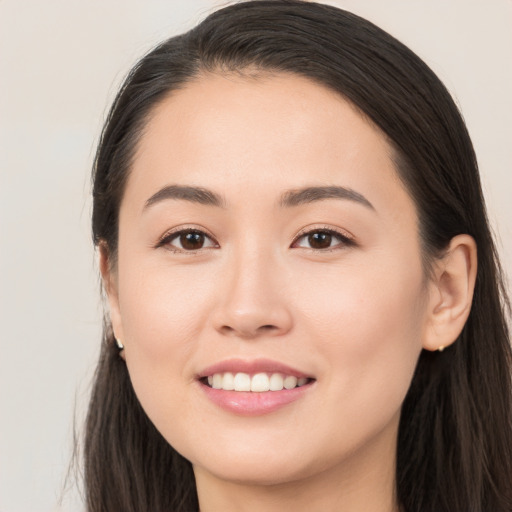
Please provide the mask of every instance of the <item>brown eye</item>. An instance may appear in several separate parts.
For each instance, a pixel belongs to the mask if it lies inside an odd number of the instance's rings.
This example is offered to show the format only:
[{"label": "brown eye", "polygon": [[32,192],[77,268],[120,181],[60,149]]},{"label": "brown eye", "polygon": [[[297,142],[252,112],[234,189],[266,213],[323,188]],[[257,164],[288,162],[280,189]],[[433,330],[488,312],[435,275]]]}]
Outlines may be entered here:
[{"label": "brown eye", "polygon": [[158,246],[167,248],[175,252],[184,252],[197,251],[202,249],[219,247],[212,238],[202,231],[189,229],[186,229],[177,231],[166,236],[159,242]]},{"label": "brown eye", "polygon": [[314,249],[325,249],[330,247],[332,242],[332,237],[331,233],[319,231],[320,232],[315,232],[308,235],[309,246]]},{"label": "brown eye", "polygon": [[355,245],[354,240],[336,231],[328,229],[317,229],[305,233],[301,236],[297,238],[291,247],[300,247],[319,251],[326,250],[342,249],[342,248]]},{"label": "brown eye", "polygon": [[200,249],[203,247],[205,240],[205,235],[199,232],[187,232],[189,233],[184,233],[179,236],[179,240],[182,248],[186,250],[195,250]]}]

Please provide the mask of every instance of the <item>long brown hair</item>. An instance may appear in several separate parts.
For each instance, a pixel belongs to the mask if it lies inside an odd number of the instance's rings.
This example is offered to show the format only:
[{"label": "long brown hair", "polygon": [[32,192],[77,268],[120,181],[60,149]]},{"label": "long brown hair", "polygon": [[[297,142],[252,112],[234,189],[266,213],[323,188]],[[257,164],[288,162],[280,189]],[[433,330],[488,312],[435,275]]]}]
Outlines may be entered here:
[{"label": "long brown hair", "polygon": [[[512,357],[506,317],[509,313],[508,301],[486,214],[474,151],[462,117],[445,87],[423,61],[396,39],[366,20],[334,7],[303,1],[269,0],[238,3],[215,12],[190,32],[167,40],[141,59],[129,74],[115,100],[103,130],[94,165],[93,235],[95,244],[105,243],[113,262],[116,257],[119,209],[133,154],[149,114],[169,92],[181,88],[201,72],[241,71],[248,68],[300,74],[343,95],[382,130],[395,150],[397,172],[415,202],[419,216],[425,268],[445,249],[453,236],[467,232],[477,243],[479,264],[471,314],[458,340],[443,353],[422,352],[402,410],[397,449],[396,490],[401,509],[408,512],[510,512],[512,508]],[[145,512],[193,511],[199,509],[192,466],[165,441],[147,417],[135,395],[124,361],[119,356],[107,321],[87,419],[85,445],[85,483],[88,512]]]}]

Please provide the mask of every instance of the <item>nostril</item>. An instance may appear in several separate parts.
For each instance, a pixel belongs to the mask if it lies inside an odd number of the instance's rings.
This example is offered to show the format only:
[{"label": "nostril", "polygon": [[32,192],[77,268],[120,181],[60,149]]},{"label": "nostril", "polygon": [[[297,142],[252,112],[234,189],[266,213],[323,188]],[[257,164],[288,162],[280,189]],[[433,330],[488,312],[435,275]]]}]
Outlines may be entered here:
[{"label": "nostril", "polygon": [[279,330],[277,326],[270,324],[265,324],[255,328],[251,328],[250,326],[239,326],[238,328],[228,325],[223,325],[219,330],[225,335],[237,335],[241,337],[248,338],[253,338],[259,335],[267,333],[272,333]]},{"label": "nostril", "polygon": [[277,327],[269,324],[270,325],[264,325],[259,328],[259,330],[272,330],[277,329]]}]

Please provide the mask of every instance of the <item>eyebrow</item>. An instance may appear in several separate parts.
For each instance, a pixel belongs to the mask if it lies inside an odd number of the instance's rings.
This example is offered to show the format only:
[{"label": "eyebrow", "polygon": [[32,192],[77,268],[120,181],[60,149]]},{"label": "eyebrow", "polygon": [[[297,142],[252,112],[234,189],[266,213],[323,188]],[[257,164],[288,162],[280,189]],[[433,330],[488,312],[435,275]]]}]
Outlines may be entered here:
[{"label": "eyebrow", "polygon": [[368,199],[361,194],[349,188],[338,186],[312,186],[285,192],[282,197],[280,202],[281,206],[290,207],[306,204],[328,199],[342,199],[356,202],[374,211],[375,209]]},{"label": "eyebrow", "polygon": [[143,209],[145,210],[157,203],[167,200],[183,200],[208,206],[225,207],[225,200],[218,194],[205,188],[193,186],[170,185],[164,187],[151,196],[146,202]]},{"label": "eyebrow", "polygon": [[[372,204],[361,194],[349,188],[338,186],[311,186],[287,191],[282,195],[279,203],[281,207],[293,207],[328,199],[340,199],[352,201],[360,204],[374,211],[375,209]],[[202,187],[181,185],[168,185],[159,190],[148,199],[145,204],[143,210],[145,210],[152,206],[165,200],[183,200],[204,205],[224,208],[227,205],[225,199],[220,195],[208,189]]]}]

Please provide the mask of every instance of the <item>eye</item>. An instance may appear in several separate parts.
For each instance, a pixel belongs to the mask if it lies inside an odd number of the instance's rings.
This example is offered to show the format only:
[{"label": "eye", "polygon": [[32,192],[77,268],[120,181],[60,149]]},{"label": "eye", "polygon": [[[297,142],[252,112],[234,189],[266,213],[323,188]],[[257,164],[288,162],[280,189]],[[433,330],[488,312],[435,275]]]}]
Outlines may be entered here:
[{"label": "eye", "polygon": [[352,239],[332,229],[316,229],[300,234],[293,243],[291,247],[299,247],[317,250],[332,250],[337,248],[341,248],[345,246],[352,246],[356,244]]},{"label": "eye", "polygon": [[163,237],[161,241],[158,243],[158,247],[165,247],[177,252],[188,252],[195,251],[207,248],[211,248],[218,247],[218,244],[209,236],[201,230],[193,229],[183,229],[181,230],[172,232]]}]

